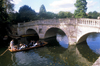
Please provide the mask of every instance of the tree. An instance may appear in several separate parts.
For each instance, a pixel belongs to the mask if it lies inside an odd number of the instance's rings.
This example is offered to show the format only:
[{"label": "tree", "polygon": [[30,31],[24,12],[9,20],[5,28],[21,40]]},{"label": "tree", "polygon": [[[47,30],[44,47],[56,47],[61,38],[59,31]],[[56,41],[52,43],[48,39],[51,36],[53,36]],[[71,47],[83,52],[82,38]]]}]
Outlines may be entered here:
[{"label": "tree", "polygon": [[59,18],[72,18],[73,14],[71,12],[67,12],[61,11],[58,13]]},{"label": "tree", "polygon": [[63,10],[62,12],[61,10],[58,14],[59,18],[65,18]]},{"label": "tree", "polygon": [[89,12],[88,15],[89,18],[97,19],[97,18],[100,14],[100,13],[99,13],[95,11],[91,12]]},{"label": "tree", "polygon": [[86,17],[87,6],[86,8],[87,3],[86,0],[76,0],[76,3],[74,4],[76,7],[77,8],[74,13],[74,17],[77,18],[82,18]]},{"label": "tree", "polygon": [[20,17],[21,22],[25,21],[26,22],[32,20],[34,20],[36,16],[36,12],[35,11],[31,9],[32,8],[26,5],[25,5],[21,7],[20,7],[19,11]]},{"label": "tree", "polygon": [[0,34],[0,38],[4,36],[5,35],[7,35],[8,31],[7,33],[7,29],[6,31],[8,25],[7,25],[9,17],[6,11],[5,10],[4,6],[3,8],[4,3],[3,0],[1,0],[0,3],[0,32],[1,30]]},{"label": "tree", "polygon": [[46,15],[47,17],[45,18],[50,19],[57,18],[57,14],[55,14],[51,12],[47,12]]},{"label": "tree", "polygon": [[46,17],[46,10],[44,5],[41,5],[39,13],[39,18],[45,19]]},{"label": "tree", "polygon": [[13,0],[3,0],[4,4],[3,2],[3,6],[5,9],[4,10],[8,13],[15,11],[14,10],[14,4],[10,2],[13,2]]},{"label": "tree", "polygon": [[20,22],[20,16],[18,12],[15,13],[13,12],[9,14],[10,19],[12,24],[17,24],[17,22]]},{"label": "tree", "polygon": [[65,12],[66,18],[73,18],[73,14],[70,12]]},{"label": "tree", "polygon": [[0,3],[0,23],[4,23],[7,22],[8,18],[9,18],[6,10],[5,11],[6,8],[4,6],[5,3],[4,0],[1,0]]},{"label": "tree", "polygon": [[89,12],[88,14],[88,18],[92,18],[92,12]]}]

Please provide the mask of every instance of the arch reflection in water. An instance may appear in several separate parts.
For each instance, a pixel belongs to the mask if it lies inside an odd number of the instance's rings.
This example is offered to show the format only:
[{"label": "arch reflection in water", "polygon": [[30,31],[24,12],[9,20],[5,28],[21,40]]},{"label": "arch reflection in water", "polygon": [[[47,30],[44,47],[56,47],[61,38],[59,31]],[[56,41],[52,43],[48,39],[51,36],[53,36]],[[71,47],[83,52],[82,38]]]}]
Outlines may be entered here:
[{"label": "arch reflection in water", "polygon": [[87,39],[87,43],[91,50],[97,54],[100,55],[100,33],[96,33],[94,34],[90,34]]},{"label": "arch reflection in water", "polygon": [[[90,66],[94,63],[89,61],[88,62],[87,58],[84,58],[80,53],[76,46],[69,46],[71,47],[67,47],[69,48],[67,49],[62,53],[56,53],[56,51],[54,52],[50,51],[48,47],[38,48],[39,49],[30,50],[26,52],[19,52],[15,54],[16,61],[14,62],[18,65],[15,66],[75,66],[73,65],[78,66],[84,66],[82,65],[87,66],[89,65]],[[52,48],[54,47],[52,47],[51,50],[54,50]],[[57,49],[56,46],[55,49]],[[58,50],[61,51],[63,50]]]},{"label": "arch reflection in water", "polygon": [[68,48],[69,44],[68,43],[68,39],[66,35],[64,35],[57,33],[57,37],[56,38],[60,45],[65,48]]},{"label": "arch reflection in water", "polygon": [[[54,37],[54,41],[52,37],[52,40],[49,39],[48,45],[40,48],[33,49],[26,51],[18,52],[13,54],[13,56],[10,55],[12,55],[9,51],[6,53],[5,54],[3,57],[0,57],[0,64],[1,62],[0,66],[92,66],[95,61],[97,60],[98,56],[98,55],[92,52],[89,47],[85,44],[79,44],[77,48],[77,46],[69,46],[67,49],[62,47],[55,43],[58,43]],[[51,46],[49,45],[52,44]],[[6,60],[7,62],[4,61]],[[52,46],[53,45],[55,46]]]}]

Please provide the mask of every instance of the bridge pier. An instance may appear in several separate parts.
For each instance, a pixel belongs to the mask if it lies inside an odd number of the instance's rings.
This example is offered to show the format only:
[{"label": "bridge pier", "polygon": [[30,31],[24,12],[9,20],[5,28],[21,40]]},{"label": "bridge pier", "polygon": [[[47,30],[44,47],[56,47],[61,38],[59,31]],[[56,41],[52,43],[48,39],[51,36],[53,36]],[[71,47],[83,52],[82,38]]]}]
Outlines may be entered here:
[{"label": "bridge pier", "polygon": [[76,43],[76,38],[72,37],[68,37],[69,41],[69,45],[76,45],[77,41]]},{"label": "bridge pier", "polygon": [[44,34],[39,34],[39,39],[44,39]]}]

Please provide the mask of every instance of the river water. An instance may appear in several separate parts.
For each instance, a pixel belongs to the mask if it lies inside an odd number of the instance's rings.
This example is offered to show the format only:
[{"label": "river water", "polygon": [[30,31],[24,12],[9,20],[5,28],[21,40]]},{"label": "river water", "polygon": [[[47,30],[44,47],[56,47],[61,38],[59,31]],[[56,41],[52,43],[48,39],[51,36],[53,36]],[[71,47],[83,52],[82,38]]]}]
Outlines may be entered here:
[{"label": "river water", "polygon": [[[2,56],[0,58],[0,66],[92,66],[95,61],[97,60],[100,55],[100,34],[93,34],[89,35],[87,39],[86,40],[87,43],[85,43],[85,42],[75,46],[69,46],[68,41],[68,39],[66,35],[62,34],[59,34],[59,32],[56,37],[50,38],[45,40],[43,40],[48,42],[48,45],[45,46],[40,48],[32,49],[27,51],[23,51],[14,53],[12,53],[8,51]],[[15,44],[18,44],[20,41],[25,43],[29,43],[29,40],[27,39],[31,38],[32,40],[32,37],[30,37],[26,38],[28,37],[25,38],[15,39]],[[0,48],[0,54],[6,50],[8,48]]]}]

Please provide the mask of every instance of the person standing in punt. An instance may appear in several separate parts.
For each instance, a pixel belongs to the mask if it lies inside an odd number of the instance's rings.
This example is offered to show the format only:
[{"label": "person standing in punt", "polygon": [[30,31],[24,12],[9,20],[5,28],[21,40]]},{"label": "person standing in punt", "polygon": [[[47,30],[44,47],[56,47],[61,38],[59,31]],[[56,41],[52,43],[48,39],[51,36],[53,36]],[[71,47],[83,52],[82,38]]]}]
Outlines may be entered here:
[{"label": "person standing in punt", "polygon": [[14,47],[14,40],[13,38],[10,42],[10,46],[11,50],[12,50],[16,49]]}]

